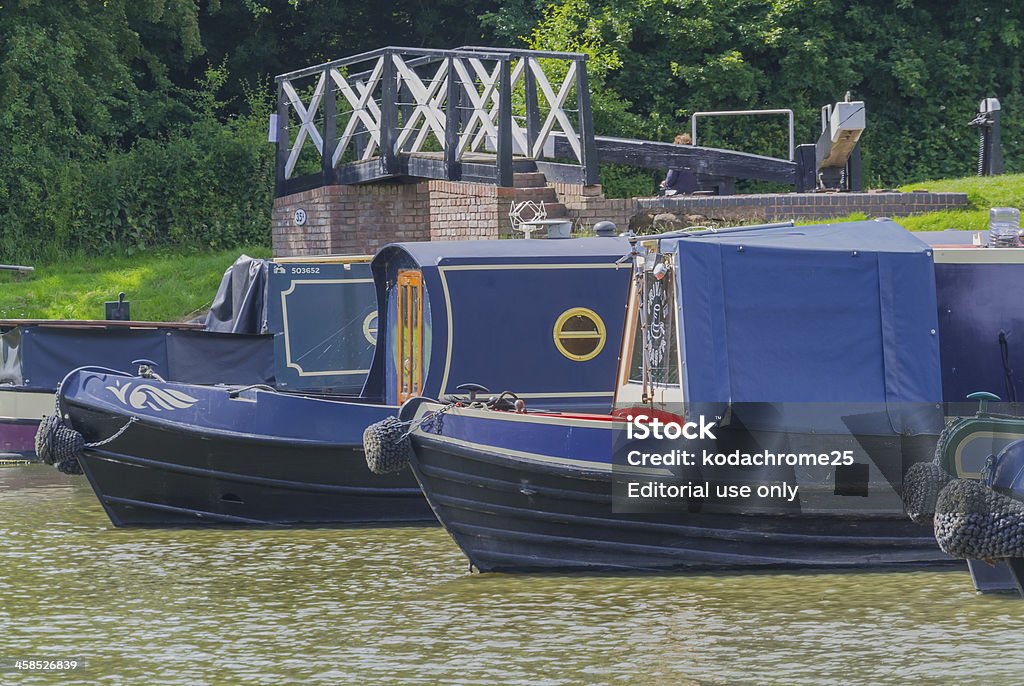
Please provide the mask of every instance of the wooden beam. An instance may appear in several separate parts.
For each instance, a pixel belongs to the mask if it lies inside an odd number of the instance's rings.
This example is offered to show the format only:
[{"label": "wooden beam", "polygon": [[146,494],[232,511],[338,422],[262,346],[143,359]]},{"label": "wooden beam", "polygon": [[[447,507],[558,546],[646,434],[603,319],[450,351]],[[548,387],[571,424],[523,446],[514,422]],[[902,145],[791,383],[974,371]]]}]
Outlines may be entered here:
[{"label": "wooden beam", "polygon": [[[785,160],[733,151],[656,142],[606,137],[592,137],[600,162],[622,164],[636,167],[662,170],[672,168],[685,169],[700,174],[777,182],[792,185],[796,180],[796,163]],[[556,157],[566,158],[575,157],[574,151],[565,136],[553,133]]]},{"label": "wooden beam", "polygon": [[504,187],[513,187],[514,181],[512,162],[513,153],[512,136],[512,93],[510,61],[502,58],[499,62],[500,73],[499,80],[499,93],[497,139],[496,145],[497,151],[497,184]]},{"label": "wooden beam", "polygon": [[284,186],[286,179],[285,169],[290,147],[288,124],[289,110],[289,104],[281,82],[278,82],[277,121],[276,135],[275,190],[278,197],[284,194]]},{"label": "wooden beam", "polygon": [[593,185],[599,183],[599,171],[598,154],[594,134],[591,107],[591,96],[589,88],[585,59],[581,59],[576,63],[578,123],[578,132],[581,142],[581,164],[583,168],[585,185]]},{"label": "wooden beam", "polygon": [[454,59],[450,57],[447,60],[447,87],[445,117],[445,136],[444,157],[447,170],[446,178],[450,180],[459,180],[461,171],[458,156],[458,144],[460,133],[460,109],[463,89],[454,65]]},{"label": "wooden beam", "polygon": [[395,53],[386,50],[384,57],[382,75],[382,83],[380,129],[380,158],[382,176],[396,173],[397,155],[396,145],[398,106],[397,102],[398,98],[396,78],[396,70],[394,61]]}]

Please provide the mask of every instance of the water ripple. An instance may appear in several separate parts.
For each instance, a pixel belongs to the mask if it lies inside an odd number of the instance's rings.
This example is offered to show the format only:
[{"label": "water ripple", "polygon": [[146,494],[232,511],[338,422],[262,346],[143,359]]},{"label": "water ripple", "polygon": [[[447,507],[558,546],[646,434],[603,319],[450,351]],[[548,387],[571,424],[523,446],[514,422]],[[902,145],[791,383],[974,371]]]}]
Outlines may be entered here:
[{"label": "water ripple", "polygon": [[464,559],[442,530],[423,528],[330,530],[113,530],[87,484],[39,466],[0,469],[0,663],[20,659],[77,659],[85,665],[65,674],[13,673],[19,684],[421,684],[562,686],[580,684],[901,684],[906,683],[1017,684],[1024,672],[1024,613],[1018,600],[974,595],[965,572],[801,575],[608,576],[468,575]]}]

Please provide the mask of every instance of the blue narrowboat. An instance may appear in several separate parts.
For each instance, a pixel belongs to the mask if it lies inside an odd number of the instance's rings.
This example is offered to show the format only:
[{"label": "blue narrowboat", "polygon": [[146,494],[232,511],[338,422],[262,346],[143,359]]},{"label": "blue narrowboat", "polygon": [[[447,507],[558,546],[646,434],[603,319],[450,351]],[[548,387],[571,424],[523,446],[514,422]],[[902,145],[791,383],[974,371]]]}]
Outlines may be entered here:
[{"label": "blue narrowboat", "polygon": [[131,369],[135,360],[144,360],[166,380],[191,384],[266,384],[290,390],[357,395],[364,382],[373,353],[372,331],[367,332],[365,323],[373,324],[376,316],[376,297],[367,256],[288,259],[270,263],[243,255],[227,269],[205,322],[170,323],[166,322],[91,320],[0,320],[0,460],[35,460],[34,437],[41,419],[53,412],[56,386],[69,371],[86,364],[115,369]]},{"label": "blue narrowboat", "polygon": [[[76,457],[115,526],[199,524],[328,525],[379,522],[436,521],[410,471],[384,476],[372,475],[364,461],[361,435],[368,425],[395,414],[401,402],[424,393],[442,397],[466,383],[486,383],[498,391],[515,386],[537,407],[609,410],[631,268],[619,262],[629,247],[622,238],[393,244],[382,249],[370,264],[377,306],[373,316],[307,311],[324,330],[345,327],[374,342],[362,392],[351,397],[296,393],[285,387],[200,387],[88,368],[73,371],[62,383],[58,401],[69,426],[82,435],[86,447]],[[329,364],[312,364],[330,348],[310,338],[297,355],[294,340],[283,341],[290,378],[335,369]],[[282,305],[290,306],[287,289],[281,292]]]},{"label": "blue narrowboat", "polygon": [[[984,235],[975,236],[972,232],[944,232],[929,238],[933,241],[939,315],[940,343],[944,399],[947,408],[948,424],[941,437],[936,457],[943,470],[954,478],[981,481],[990,460],[999,455],[1012,443],[1024,438],[1021,403],[1024,399],[1024,301],[1018,294],[1020,284],[1024,282],[1024,248],[982,248]],[[1017,592],[1018,585],[1005,561],[968,560],[968,566],[976,589],[981,592]],[[1020,491],[1003,490],[1019,499]],[[981,399],[980,406],[968,397]]]},{"label": "blue narrowboat", "polygon": [[[500,399],[412,398],[399,413],[412,429],[409,460],[435,515],[479,571],[689,570],[715,568],[873,568],[949,562],[930,533],[905,518],[900,495],[902,477],[913,464],[930,459],[942,424],[938,324],[932,249],[889,219],[832,225],[748,227],[714,232],[683,232],[640,241],[632,252],[633,273],[612,414],[536,412],[528,399],[515,404],[516,384]],[[637,418],[680,426],[712,424],[707,433],[652,441]]]}]

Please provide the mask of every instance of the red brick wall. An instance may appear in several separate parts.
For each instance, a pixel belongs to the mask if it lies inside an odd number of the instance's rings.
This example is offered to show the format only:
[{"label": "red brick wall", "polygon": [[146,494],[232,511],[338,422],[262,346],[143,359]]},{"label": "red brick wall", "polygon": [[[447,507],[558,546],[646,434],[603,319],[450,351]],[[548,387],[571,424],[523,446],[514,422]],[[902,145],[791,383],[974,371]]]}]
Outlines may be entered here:
[{"label": "red brick wall", "polygon": [[[430,221],[429,192],[426,183],[412,184],[384,184],[356,186],[337,185],[321,187],[275,199],[272,221],[273,254],[278,257],[325,254],[372,254],[383,245],[397,241],[422,241],[430,239]],[[306,211],[307,220],[304,225],[297,225],[294,220],[295,211],[300,208]]]},{"label": "red brick wall", "polygon": [[[514,190],[485,184],[439,181],[430,181],[414,184],[391,184],[385,183],[351,186],[341,185],[322,187],[275,199],[272,221],[273,254],[279,257],[325,254],[371,254],[387,243],[401,241],[492,239],[512,233],[507,213],[514,198]],[[306,212],[306,224],[295,224],[295,211],[301,208]]]},{"label": "red brick wall", "polygon": [[551,185],[555,190],[561,202],[565,205],[568,217],[572,219],[574,224],[574,231],[582,231],[591,232],[594,224],[606,220],[614,222],[621,231],[627,231],[631,217],[636,213],[634,199],[612,199],[604,198],[601,185],[584,186],[579,184],[553,183]]},{"label": "red brick wall", "polygon": [[[513,235],[508,218],[509,207],[516,199],[516,189],[484,184],[441,181],[428,181],[412,184],[383,183],[353,186],[327,186],[275,199],[273,218],[273,254],[278,257],[324,254],[372,254],[387,242],[468,239],[491,239]],[[718,222],[836,217],[859,211],[871,216],[897,216],[967,206],[965,193],[774,194],[738,196],[678,196],[671,198],[606,199],[600,186],[551,183],[577,232],[589,232],[597,221],[611,220],[623,231],[663,213],[679,215],[684,224],[706,218]],[[306,211],[307,221],[302,227],[294,223],[294,213],[300,208]]]},{"label": "red brick wall", "polygon": [[429,181],[430,240],[496,239],[502,234],[508,234],[511,230],[508,218],[509,206],[513,198],[513,189],[484,184],[442,181]]}]

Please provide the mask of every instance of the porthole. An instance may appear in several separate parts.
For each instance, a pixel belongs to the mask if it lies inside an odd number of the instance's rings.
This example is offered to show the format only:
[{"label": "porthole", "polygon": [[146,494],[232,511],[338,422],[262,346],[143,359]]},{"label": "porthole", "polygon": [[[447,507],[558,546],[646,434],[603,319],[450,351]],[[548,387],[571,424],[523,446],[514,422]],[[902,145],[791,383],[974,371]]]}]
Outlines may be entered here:
[{"label": "porthole", "polygon": [[580,362],[592,359],[602,351],[606,341],[606,328],[600,316],[590,309],[578,307],[563,312],[556,320],[553,331],[554,342],[559,352],[569,359]]},{"label": "porthole", "polygon": [[378,317],[378,311],[373,311],[365,317],[362,328],[365,339],[372,345],[376,345],[377,339]]}]

